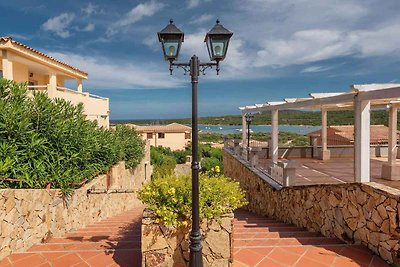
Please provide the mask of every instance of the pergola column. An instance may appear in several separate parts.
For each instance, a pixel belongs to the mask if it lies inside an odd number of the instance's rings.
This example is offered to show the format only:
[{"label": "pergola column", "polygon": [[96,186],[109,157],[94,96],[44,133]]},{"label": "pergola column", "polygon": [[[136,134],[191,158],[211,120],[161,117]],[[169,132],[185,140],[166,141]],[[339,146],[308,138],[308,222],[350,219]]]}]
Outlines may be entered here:
[{"label": "pergola column", "polygon": [[13,80],[13,63],[9,58],[9,52],[6,50],[2,50],[2,64],[3,78],[10,80]]},{"label": "pergola column", "polygon": [[247,129],[246,126],[247,128],[246,116],[245,118],[246,113],[244,112],[242,112],[242,147],[245,147],[247,143],[246,141],[247,135]]},{"label": "pergola column", "polygon": [[270,142],[269,146],[270,156],[270,157],[274,163],[278,161],[278,136],[279,132],[278,125],[278,109],[275,109],[271,110],[271,122],[272,130]]},{"label": "pergola column", "polygon": [[322,147],[320,153],[320,159],[323,160],[329,160],[330,158],[330,152],[327,147],[327,110],[325,109],[321,109],[321,125],[322,123],[321,130],[321,143]]},{"label": "pergola column", "polygon": [[389,109],[389,120],[388,151],[388,162],[382,165],[382,178],[390,180],[400,180],[400,165],[396,165],[397,149],[397,107],[391,105]]},{"label": "pergola column", "polygon": [[354,101],[354,135],[355,139],[354,150],[354,176],[355,182],[370,182],[370,100],[359,100],[357,95]]}]

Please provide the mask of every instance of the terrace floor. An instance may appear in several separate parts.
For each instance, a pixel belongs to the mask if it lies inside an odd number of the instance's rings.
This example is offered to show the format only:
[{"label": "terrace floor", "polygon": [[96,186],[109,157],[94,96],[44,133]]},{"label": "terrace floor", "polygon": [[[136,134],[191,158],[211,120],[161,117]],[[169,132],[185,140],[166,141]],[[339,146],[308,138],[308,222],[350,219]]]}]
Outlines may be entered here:
[{"label": "terrace floor", "polygon": [[[296,174],[295,185],[329,184],[353,182],[354,180],[353,176],[354,159],[350,158],[335,158],[325,161],[308,158],[296,158],[292,159],[300,162],[302,166],[296,170]],[[371,181],[398,189],[400,189],[400,181],[393,181],[382,179],[381,174],[382,164],[387,163],[387,158],[383,157],[375,158],[371,158],[370,164],[371,176]],[[265,159],[260,161],[260,168],[271,165],[271,160]],[[396,161],[400,164],[400,158]],[[283,181],[277,181],[281,183]]]},{"label": "terrace floor", "polygon": [[25,252],[19,253],[14,253],[0,261],[0,267],[16,266],[25,267],[85,267],[119,266],[132,267],[141,267],[141,221],[143,208],[136,208],[119,215],[111,217],[81,229],[66,234],[61,238],[52,238],[46,242],[35,245]]}]

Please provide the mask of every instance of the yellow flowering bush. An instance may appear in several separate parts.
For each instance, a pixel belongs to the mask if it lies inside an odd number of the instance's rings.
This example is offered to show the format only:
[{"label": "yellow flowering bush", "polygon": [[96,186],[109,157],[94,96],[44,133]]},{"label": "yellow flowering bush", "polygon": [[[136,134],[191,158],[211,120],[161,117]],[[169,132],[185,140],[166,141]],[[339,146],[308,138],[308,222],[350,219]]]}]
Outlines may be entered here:
[{"label": "yellow flowering bush", "polygon": [[[187,226],[191,216],[191,206],[192,202],[191,195],[191,175],[183,175],[181,176],[171,176],[155,179],[145,186],[138,193],[138,197],[143,203],[147,204],[148,208],[156,214],[159,222],[167,226]],[[217,218],[221,215],[231,212],[247,204],[244,192],[240,187],[238,183],[229,178],[223,176],[211,177],[202,174],[200,177],[200,215],[201,219],[208,219]]]}]

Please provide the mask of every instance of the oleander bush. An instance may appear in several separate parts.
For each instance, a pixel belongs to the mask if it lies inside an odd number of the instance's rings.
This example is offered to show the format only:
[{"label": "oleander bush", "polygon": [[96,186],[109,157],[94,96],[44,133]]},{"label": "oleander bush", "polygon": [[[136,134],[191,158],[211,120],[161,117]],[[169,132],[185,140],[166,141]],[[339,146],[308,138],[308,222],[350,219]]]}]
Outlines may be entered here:
[{"label": "oleander bush", "polygon": [[[139,199],[149,207],[157,216],[160,223],[166,226],[176,226],[187,225],[191,217],[191,208],[192,202],[191,195],[192,191],[191,186],[191,176],[186,175],[180,176],[169,176],[153,180],[142,189],[138,194]],[[214,176],[210,177],[202,173],[199,178],[200,182],[200,219],[215,219],[224,214],[229,213],[247,204],[244,192],[240,187],[238,183],[229,178],[222,176]]]},{"label": "oleander bush", "polygon": [[96,123],[85,119],[82,105],[74,106],[69,102],[62,99],[50,100],[45,93],[34,93],[29,97],[27,92],[26,84],[0,79],[0,188],[60,188],[64,190],[78,187],[84,182],[91,179],[98,174],[106,172],[112,165],[121,160],[125,160],[128,167],[134,168],[144,156],[144,144],[135,131],[124,126],[118,126],[115,131],[96,127]]}]

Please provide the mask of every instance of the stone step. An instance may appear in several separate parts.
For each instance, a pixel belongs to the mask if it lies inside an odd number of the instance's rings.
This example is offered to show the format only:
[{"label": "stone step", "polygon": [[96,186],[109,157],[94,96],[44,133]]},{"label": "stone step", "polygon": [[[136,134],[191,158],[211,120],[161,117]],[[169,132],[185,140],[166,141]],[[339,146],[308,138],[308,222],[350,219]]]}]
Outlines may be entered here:
[{"label": "stone step", "polygon": [[258,223],[246,223],[236,224],[235,222],[234,226],[236,229],[247,228],[254,228],[261,227],[259,228],[268,227],[283,227],[287,226],[291,227],[295,225],[293,225],[281,222],[262,222]]},{"label": "stone step", "polygon": [[291,226],[282,226],[280,227],[263,227],[239,228],[234,228],[234,232],[237,233],[257,233],[276,232],[302,232],[307,231],[303,228],[302,228]]},{"label": "stone step", "polygon": [[264,239],[271,238],[287,238],[294,237],[292,238],[301,237],[321,237],[323,236],[319,233],[315,232],[301,231],[297,231],[299,232],[277,232],[257,233],[250,233],[246,232],[238,233],[233,233],[233,237],[235,240],[246,239],[253,239],[266,238]]},{"label": "stone step", "polygon": [[234,240],[233,244],[235,248],[240,248],[263,247],[271,247],[294,246],[302,246],[311,245],[315,246],[330,245],[336,244],[339,245],[343,245],[343,242],[338,239],[334,238],[316,237],[299,237],[297,238],[278,238],[260,239]]},{"label": "stone step", "polygon": [[44,243],[34,246],[27,251],[32,252],[36,252],[38,253],[48,251],[46,252],[53,251],[66,251],[64,252],[73,251],[94,251],[98,250],[103,251],[123,249],[131,249],[140,246],[140,239],[135,240],[123,241],[111,241],[105,240],[107,241],[91,242],[82,242],[60,243]]}]

